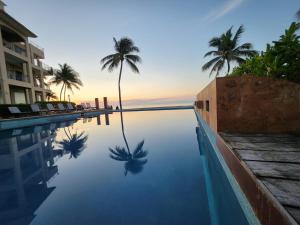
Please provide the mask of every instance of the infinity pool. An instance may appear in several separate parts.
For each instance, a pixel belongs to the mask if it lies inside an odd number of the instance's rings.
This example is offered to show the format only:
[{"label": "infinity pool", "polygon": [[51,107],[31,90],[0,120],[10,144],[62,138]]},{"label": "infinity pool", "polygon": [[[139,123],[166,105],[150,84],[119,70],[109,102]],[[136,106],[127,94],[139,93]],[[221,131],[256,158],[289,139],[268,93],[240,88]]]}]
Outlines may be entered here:
[{"label": "infinity pool", "polygon": [[213,152],[204,134],[199,131],[198,124],[193,110],[172,110],[168,111],[129,112],[123,114],[123,125],[121,121],[121,114],[117,113],[89,118],[6,131],[0,134],[0,224],[37,225],[197,225],[238,225],[249,224]]}]

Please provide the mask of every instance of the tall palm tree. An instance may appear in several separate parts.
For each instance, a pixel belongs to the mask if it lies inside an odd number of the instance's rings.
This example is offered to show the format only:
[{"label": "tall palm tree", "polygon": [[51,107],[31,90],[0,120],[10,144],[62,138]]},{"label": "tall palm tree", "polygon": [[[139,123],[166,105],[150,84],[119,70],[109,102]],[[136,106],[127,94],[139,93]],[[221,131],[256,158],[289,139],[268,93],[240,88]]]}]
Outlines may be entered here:
[{"label": "tall palm tree", "polygon": [[82,86],[83,86],[82,82],[79,77],[79,75],[78,73],[74,71],[72,67],[65,63],[63,65],[59,64],[59,69],[54,71],[53,76],[53,77],[49,82],[50,84],[54,84],[58,85],[62,84],[61,90],[60,93],[60,102],[62,99],[62,94],[64,90],[64,100],[65,102],[66,91],[67,89],[72,91],[73,88],[79,89],[81,85]]},{"label": "tall palm tree", "polygon": [[129,66],[132,70],[134,72],[139,74],[139,70],[135,63],[137,63],[141,62],[141,58],[137,55],[136,55],[132,53],[137,53],[139,52],[139,48],[135,46],[133,41],[131,39],[124,37],[125,38],[121,38],[118,42],[114,37],[113,39],[114,43],[115,53],[107,56],[101,59],[102,69],[103,70],[107,67],[109,72],[111,72],[115,69],[120,65],[119,78],[118,82],[119,100],[120,110],[122,111],[121,90],[121,85],[120,87],[122,73],[123,65],[124,60]]},{"label": "tall palm tree", "polygon": [[227,63],[227,76],[230,71],[230,63],[235,62],[239,64],[244,62],[245,58],[253,56],[258,53],[251,48],[253,48],[251,43],[246,43],[239,45],[239,41],[243,32],[244,32],[244,28],[242,25],[238,28],[237,32],[233,35],[232,31],[232,27],[224,33],[219,37],[213,37],[209,42],[210,47],[216,48],[216,50],[210,51],[205,54],[204,57],[211,56],[216,56],[208,62],[203,65],[202,69],[203,71],[207,70],[212,67],[210,74],[210,77],[214,71],[215,72],[217,77],[223,68],[225,63]]}]

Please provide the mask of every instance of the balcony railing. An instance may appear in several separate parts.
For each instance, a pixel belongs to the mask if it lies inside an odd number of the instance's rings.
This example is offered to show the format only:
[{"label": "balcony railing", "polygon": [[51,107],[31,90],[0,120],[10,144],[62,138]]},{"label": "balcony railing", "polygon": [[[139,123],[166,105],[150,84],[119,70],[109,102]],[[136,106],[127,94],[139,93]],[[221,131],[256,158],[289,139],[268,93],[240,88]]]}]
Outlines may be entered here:
[{"label": "balcony railing", "polygon": [[28,78],[29,77],[19,72],[15,71],[8,71],[7,74],[9,79],[20,81],[27,82],[29,81]]},{"label": "balcony railing", "polygon": [[40,80],[36,79],[34,81],[34,86],[37,87],[42,88],[42,82],[41,84]]},{"label": "balcony railing", "polygon": [[42,62],[41,61],[41,65],[43,69],[47,71],[51,71],[52,69],[52,67]]},{"label": "balcony railing", "polygon": [[29,43],[41,51],[44,52],[44,48],[40,47],[39,45],[34,42],[30,40]]},{"label": "balcony railing", "polygon": [[27,56],[26,51],[25,49],[11,42],[6,42],[8,41],[3,40],[3,45],[7,48],[23,56]]}]

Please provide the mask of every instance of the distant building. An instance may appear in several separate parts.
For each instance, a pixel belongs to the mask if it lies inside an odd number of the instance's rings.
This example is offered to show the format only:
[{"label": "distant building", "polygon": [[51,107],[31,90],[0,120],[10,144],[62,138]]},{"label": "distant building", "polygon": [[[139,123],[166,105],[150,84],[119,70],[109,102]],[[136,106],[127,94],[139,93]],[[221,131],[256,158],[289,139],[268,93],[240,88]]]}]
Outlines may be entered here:
[{"label": "distant building", "polygon": [[37,36],[27,28],[8,14],[5,11],[5,4],[0,0],[0,104],[8,104],[31,103],[42,100],[46,100],[47,93],[51,92],[49,88],[45,83],[45,77],[48,73],[50,67],[44,64],[40,59],[44,59],[44,49],[38,46],[29,41],[29,38],[36,38]]}]

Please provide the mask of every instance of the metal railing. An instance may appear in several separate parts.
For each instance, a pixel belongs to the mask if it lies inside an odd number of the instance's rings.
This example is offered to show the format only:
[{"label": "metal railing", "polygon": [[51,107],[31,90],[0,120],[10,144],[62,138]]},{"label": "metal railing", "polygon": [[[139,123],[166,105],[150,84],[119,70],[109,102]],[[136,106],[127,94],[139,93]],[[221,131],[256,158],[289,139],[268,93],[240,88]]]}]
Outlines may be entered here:
[{"label": "metal railing", "polygon": [[44,70],[49,71],[53,68],[52,67],[42,62],[41,61],[41,66]]},{"label": "metal railing", "polygon": [[26,56],[27,56],[26,51],[25,49],[11,42],[10,42],[3,40],[3,46],[21,55]]},{"label": "metal railing", "polygon": [[14,80],[26,82],[28,82],[28,77],[25,75],[21,73],[19,73],[16,71],[7,71],[8,78]]},{"label": "metal railing", "polygon": [[33,46],[40,50],[41,51],[45,52],[44,51],[44,48],[40,47],[39,45],[34,42],[30,40],[29,43]]}]

